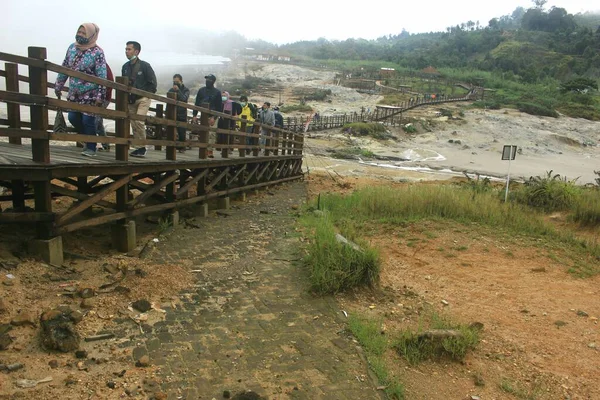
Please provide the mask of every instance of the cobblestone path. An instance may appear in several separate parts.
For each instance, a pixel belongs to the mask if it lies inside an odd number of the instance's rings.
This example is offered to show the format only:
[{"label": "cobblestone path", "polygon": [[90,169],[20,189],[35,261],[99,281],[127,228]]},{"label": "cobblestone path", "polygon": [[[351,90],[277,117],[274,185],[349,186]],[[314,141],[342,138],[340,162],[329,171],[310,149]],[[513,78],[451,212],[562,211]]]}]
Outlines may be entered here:
[{"label": "cobblestone path", "polygon": [[156,262],[190,261],[198,279],[196,286],[181,294],[182,306],[167,310],[167,320],[154,325],[154,335],[133,350],[134,359],[147,354],[154,365],[159,366],[163,385],[162,389],[169,399],[223,399],[225,391],[235,394],[249,389],[268,399],[382,399],[368,375],[366,364],[356,344],[345,330],[345,317],[333,298],[317,298],[308,291],[307,274],[299,261],[300,237],[295,231],[294,210],[306,197],[305,183],[297,182],[280,186],[250,197],[247,202],[236,202],[228,212],[212,213],[206,219],[197,218],[176,228],[166,241],[161,242],[150,256]]}]

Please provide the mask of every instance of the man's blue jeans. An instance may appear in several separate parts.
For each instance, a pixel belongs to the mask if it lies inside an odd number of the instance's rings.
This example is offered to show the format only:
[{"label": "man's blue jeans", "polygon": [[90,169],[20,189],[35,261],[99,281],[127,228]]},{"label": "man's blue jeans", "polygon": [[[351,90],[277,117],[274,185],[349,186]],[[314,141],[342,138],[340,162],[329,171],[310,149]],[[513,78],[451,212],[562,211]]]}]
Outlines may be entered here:
[{"label": "man's blue jeans", "polygon": [[[68,119],[78,133],[88,135],[96,136],[96,117],[94,116],[84,114],[80,112],[74,112],[72,111],[68,113]],[[97,151],[96,150],[97,143],[93,142],[86,142],[86,148],[93,151]]]}]

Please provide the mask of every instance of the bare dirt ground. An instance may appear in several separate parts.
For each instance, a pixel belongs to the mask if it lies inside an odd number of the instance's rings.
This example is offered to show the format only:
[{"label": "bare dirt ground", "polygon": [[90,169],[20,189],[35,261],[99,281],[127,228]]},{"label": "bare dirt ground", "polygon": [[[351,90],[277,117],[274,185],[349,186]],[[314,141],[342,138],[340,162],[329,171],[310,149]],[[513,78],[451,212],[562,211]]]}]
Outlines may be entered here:
[{"label": "bare dirt ground", "polygon": [[[480,345],[461,363],[444,360],[411,366],[397,354],[391,354],[388,365],[405,385],[407,399],[463,399],[478,396],[483,399],[600,399],[597,377],[600,373],[600,328],[598,324],[600,305],[599,276],[582,280],[567,272],[571,261],[563,259],[559,252],[528,239],[503,236],[489,230],[452,223],[420,223],[399,227],[365,232],[366,239],[381,252],[383,263],[380,290],[363,291],[337,296],[342,309],[380,319],[383,331],[393,339],[393,332],[408,328],[418,330],[427,314],[435,312],[466,324],[478,322],[484,326]],[[348,193],[356,189],[391,183],[374,178],[338,178],[336,183],[328,175],[314,174],[309,179],[309,189],[312,196],[325,192]]]}]

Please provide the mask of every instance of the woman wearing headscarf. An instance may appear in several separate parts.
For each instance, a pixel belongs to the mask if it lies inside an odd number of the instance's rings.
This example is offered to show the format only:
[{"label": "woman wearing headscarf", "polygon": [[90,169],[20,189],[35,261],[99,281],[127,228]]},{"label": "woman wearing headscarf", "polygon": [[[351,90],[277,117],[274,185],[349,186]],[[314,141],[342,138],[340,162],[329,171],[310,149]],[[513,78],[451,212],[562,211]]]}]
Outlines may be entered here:
[{"label": "woman wearing headscarf", "polygon": [[[107,66],[104,51],[96,43],[100,29],[95,23],[85,23],[79,26],[74,43],[69,46],[62,65],[73,70],[105,79],[107,78]],[[57,75],[55,90],[56,95],[60,98],[61,92],[68,78],[69,82],[69,91],[66,99],[77,104],[103,106],[106,99],[106,87],[74,77],[69,77],[63,73]],[[68,114],[69,122],[73,125],[78,133],[96,136],[96,118],[93,114],[71,111]],[[87,156],[95,156],[97,143],[89,141],[81,154]]]},{"label": "woman wearing headscarf", "polygon": [[[234,116],[238,116],[241,111],[241,106],[237,103],[232,101],[228,92],[223,90],[222,95],[223,113],[228,114]],[[236,123],[234,120],[222,118],[219,117],[218,128],[222,129],[235,130],[236,128]],[[219,134],[217,138],[217,144],[229,144],[233,143],[232,136],[225,134]],[[231,152],[231,149],[228,150]]]}]

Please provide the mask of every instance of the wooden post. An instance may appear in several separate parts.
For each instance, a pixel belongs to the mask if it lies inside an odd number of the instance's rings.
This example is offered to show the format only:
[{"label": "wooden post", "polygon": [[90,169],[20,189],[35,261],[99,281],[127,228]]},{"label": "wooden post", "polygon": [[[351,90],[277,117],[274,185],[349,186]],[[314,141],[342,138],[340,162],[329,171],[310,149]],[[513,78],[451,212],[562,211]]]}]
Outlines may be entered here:
[{"label": "wooden post", "polygon": [[[174,202],[176,198],[176,191],[175,180],[167,185],[165,189],[166,199],[168,203]],[[167,103],[166,108],[166,119],[170,121],[177,121],[177,108],[174,104]],[[169,125],[166,129],[166,139],[169,141],[177,141],[177,127]],[[166,146],[166,159],[170,161],[176,161],[176,146]],[[172,225],[175,226],[179,224],[179,213],[176,209],[169,211],[169,219]],[[175,100],[177,99],[177,94],[173,92],[169,92],[167,95],[168,98]],[[174,171],[173,173],[179,174],[179,171]]]},{"label": "wooden post", "polygon": [[[156,107],[156,118],[163,118],[164,116],[164,111],[163,104],[157,104]],[[162,133],[163,125],[158,124],[154,126],[157,133],[157,139],[162,139],[163,137]],[[159,151],[163,149],[161,145],[155,145],[155,150]]]},{"label": "wooden post", "polygon": [[276,148],[273,150],[273,154],[276,155],[280,154],[279,153],[279,142],[280,132],[277,130],[272,130],[271,133],[273,139],[272,142],[272,146]]},{"label": "wooden post", "polygon": [[271,150],[267,148],[270,147],[272,142],[271,139],[271,135],[274,133],[268,128],[265,128],[265,134],[264,138],[265,142],[265,146],[264,155],[269,157]]},{"label": "wooden post", "polygon": [[[252,145],[254,146],[252,152],[253,152],[253,156],[258,156],[260,151],[259,144],[259,139],[258,137],[254,137],[251,141]],[[258,135],[260,134],[260,128],[257,124],[253,124],[253,134]]]},{"label": "wooden post", "polygon": [[[198,138],[199,142],[207,144],[209,143],[209,130],[199,132]],[[200,120],[201,125],[206,128],[209,128],[209,116],[206,112],[201,112]],[[199,159],[207,159],[209,152],[208,146],[207,148],[199,148]],[[208,109],[210,107],[208,103],[202,103],[200,107]]]},{"label": "wooden post", "polygon": [[[116,224],[111,227],[112,231],[113,245],[118,251],[127,252],[133,250],[136,244],[136,226],[134,220],[121,219],[116,222]],[[116,212],[123,212],[127,210],[127,205],[129,198],[129,184],[125,184],[116,190]],[[123,118],[115,120],[115,137],[120,138],[130,138],[130,118]],[[128,92],[118,89],[116,91],[116,110],[128,113]],[[122,161],[127,162],[129,155],[129,144],[116,144],[116,149],[115,156],[117,161]],[[123,85],[128,86],[129,82],[128,77],[116,77],[116,82]],[[115,180],[121,178],[115,176]]]},{"label": "wooden post", "polygon": [[[123,119],[117,119],[115,122],[115,137],[120,138],[130,138],[130,121],[127,117]],[[128,112],[128,92],[117,89],[116,92],[116,102],[115,109],[118,111]],[[129,144],[116,144],[116,160],[121,161],[128,161],[129,149]],[[128,85],[129,79],[126,77],[116,77],[116,82],[124,85]],[[117,192],[117,201],[120,193],[124,188],[120,188]],[[125,203],[127,202],[127,198],[125,196]]]},{"label": "wooden post", "polygon": [[[177,141],[177,130],[176,126],[169,125],[166,129],[166,139],[170,141]],[[166,119],[172,121],[176,121],[176,106],[168,103],[166,107]],[[167,146],[166,151],[166,159],[172,161],[176,160],[176,146]],[[173,100],[177,100],[177,94],[173,92],[168,92],[167,97]]]},{"label": "wooden post", "polygon": [[[19,92],[18,69],[18,64],[7,63],[5,64],[6,76],[5,78],[6,82],[6,91]],[[7,103],[8,124],[10,128],[17,129],[21,128],[20,111],[20,106],[17,104]],[[9,137],[9,143],[14,144],[21,144],[22,142],[20,137]]]},{"label": "wooden post", "polygon": [[23,180],[11,180],[12,190],[12,196],[13,210],[16,212],[25,212],[25,188]]},{"label": "wooden post", "polygon": [[[34,182],[35,210],[37,212],[52,213],[52,208],[50,180]],[[33,67],[29,66],[29,80],[30,94],[45,96],[47,95],[47,70],[42,68]],[[47,109],[42,105],[30,105],[31,130],[48,131],[48,116]],[[50,164],[50,155],[49,140],[43,139],[32,139],[32,147],[33,161],[44,164]],[[47,240],[54,236],[52,226],[46,223],[37,223],[37,234],[38,238]],[[45,60],[47,55],[45,48],[33,47],[28,47],[28,57],[40,60]]]},{"label": "wooden post", "polygon": [[[245,157],[246,153],[246,151],[245,147],[247,144],[247,137],[240,137],[240,141],[244,143],[240,143],[239,152],[239,156],[241,157]],[[246,134],[247,126],[247,116],[242,114],[241,118],[242,120],[240,128],[240,132]]]}]

